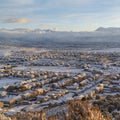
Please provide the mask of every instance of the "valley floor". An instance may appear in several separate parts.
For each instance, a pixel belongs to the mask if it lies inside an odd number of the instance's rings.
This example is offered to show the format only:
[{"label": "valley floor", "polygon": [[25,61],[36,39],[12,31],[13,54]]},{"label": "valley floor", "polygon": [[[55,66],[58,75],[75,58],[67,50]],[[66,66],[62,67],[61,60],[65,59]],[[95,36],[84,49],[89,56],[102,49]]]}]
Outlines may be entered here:
[{"label": "valley floor", "polygon": [[[77,100],[83,102],[87,102],[93,106],[98,106],[101,111],[103,116],[109,115],[113,120],[120,120],[120,48],[113,48],[95,49],[91,48],[63,49],[31,48],[19,47],[0,46],[0,112],[8,116],[12,116],[20,114],[31,112],[39,112],[46,109],[46,115],[47,117],[59,115],[61,111],[67,115],[68,109],[67,104],[68,106],[69,101],[73,100]],[[59,119],[64,119],[59,116]]]}]

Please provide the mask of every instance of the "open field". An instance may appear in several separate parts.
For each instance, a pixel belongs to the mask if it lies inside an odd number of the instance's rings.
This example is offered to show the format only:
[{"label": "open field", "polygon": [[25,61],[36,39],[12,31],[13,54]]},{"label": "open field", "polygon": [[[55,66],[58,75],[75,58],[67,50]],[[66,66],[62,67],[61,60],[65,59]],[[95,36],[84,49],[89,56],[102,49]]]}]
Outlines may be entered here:
[{"label": "open field", "polygon": [[98,106],[101,111],[103,116],[109,115],[113,120],[120,120],[120,48],[90,49],[84,48],[71,50],[67,49],[63,49],[31,48],[20,47],[20,48],[9,46],[5,47],[1,46],[0,49],[0,109],[1,113],[3,113],[8,116],[13,116],[17,114],[22,114],[32,112],[39,112],[42,110],[46,110],[46,115],[48,119],[52,116],[55,116],[61,120],[65,119],[64,115],[61,119],[60,114],[66,114],[69,113],[69,105],[68,105],[71,100],[83,101],[87,101],[92,106]]}]

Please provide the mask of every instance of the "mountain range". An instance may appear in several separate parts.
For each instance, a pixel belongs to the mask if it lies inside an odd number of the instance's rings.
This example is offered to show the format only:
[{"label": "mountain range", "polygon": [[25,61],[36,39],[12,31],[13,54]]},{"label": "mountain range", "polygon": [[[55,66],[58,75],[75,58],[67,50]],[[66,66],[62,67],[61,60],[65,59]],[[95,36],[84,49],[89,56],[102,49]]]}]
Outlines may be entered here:
[{"label": "mountain range", "polygon": [[62,31],[64,32],[58,31],[49,30],[33,29],[35,30],[25,28],[9,29],[0,29],[0,45],[5,45],[20,46],[35,47],[52,46],[70,46],[87,47],[94,47],[99,46],[99,47],[103,46],[116,47],[120,47],[120,28],[112,28],[114,27],[106,28],[100,27],[95,30],[96,31],[86,32],[70,32]]}]

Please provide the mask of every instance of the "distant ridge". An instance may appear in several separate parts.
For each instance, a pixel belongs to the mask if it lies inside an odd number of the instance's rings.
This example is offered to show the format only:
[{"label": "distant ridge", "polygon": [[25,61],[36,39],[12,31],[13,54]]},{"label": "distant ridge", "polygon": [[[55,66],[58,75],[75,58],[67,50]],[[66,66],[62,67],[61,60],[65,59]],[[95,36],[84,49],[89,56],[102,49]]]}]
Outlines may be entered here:
[{"label": "distant ridge", "polygon": [[0,45],[15,46],[33,47],[46,47],[50,46],[55,47],[73,46],[77,46],[82,48],[89,47],[93,47],[102,46],[107,47],[105,46],[114,47],[120,47],[120,28],[105,28],[101,27],[96,30],[97,31],[89,32],[69,32],[63,31],[65,32],[58,31],[54,31],[47,29],[48,30],[34,29],[21,28],[9,29],[0,29]]},{"label": "distant ridge", "polygon": [[[53,30],[49,29],[36,29],[22,28],[17,28],[13,29],[1,28],[0,31],[1,32],[15,33],[44,33],[53,32]],[[54,30],[54,32],[55,32],[55,31]]]},{"label": "distant ridge", "polygon": [[119,28],[115,27],[109,27],[107,28],[101,27],[98,28],[94,31],[105,32],[120,32],[120,28],[118,27]]}]

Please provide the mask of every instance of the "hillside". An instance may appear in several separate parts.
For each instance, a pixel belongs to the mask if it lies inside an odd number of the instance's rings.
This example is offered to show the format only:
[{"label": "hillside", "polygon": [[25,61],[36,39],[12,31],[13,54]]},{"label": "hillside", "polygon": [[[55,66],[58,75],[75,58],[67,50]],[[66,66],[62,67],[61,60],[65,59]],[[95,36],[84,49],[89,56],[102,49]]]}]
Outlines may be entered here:
[{"label": "hillside", "polygon": [[96,29],[96,31],[103,32],[111,32],[116,33],[114,32],[120,33],[120,28],[113,27],[103,28],[105,27],[100,27]]}]

